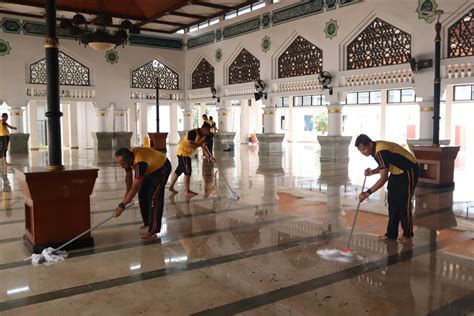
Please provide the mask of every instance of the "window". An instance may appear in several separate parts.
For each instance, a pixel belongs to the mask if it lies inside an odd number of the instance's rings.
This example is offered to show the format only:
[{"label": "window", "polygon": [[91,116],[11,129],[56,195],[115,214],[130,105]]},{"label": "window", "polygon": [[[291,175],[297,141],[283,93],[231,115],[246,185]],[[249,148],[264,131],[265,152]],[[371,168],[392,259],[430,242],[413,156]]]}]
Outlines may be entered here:
[{"label": "window", "polygon": [[243,7],[237,10],[231,11],[225,14],[224,19],[227,20],[231,19],[244,14],[249,13],[258,9],[265,7],[266,5],[265,1],[259,1],[261,2],[254,3],[254,4]]},{"label": "window", "polygon": [[346,104],[376,104],[381,102],[381,92],[379,91],[368,91],[366,92],[356,92],[348,93],[346,99]]},{"label": "window", "polygon": [[205,28],[209,26],[209,22],[207,21],[205,22],[203,22],[199,24],[199,29],[201,29]]},{"label": "window", "polygon": [[191,26],[189,29],[189,32],[193,32],[198,30],[199,28],[199,26],[197,25],[193,25],[195,26]]},{"label": "window", "polygon": [[241,106],[241,101],[239,100],[232,100],[231,102],[231,106]]},{"label": "window", "polygon": [[473,100],[474,100],[474,85],[463,85],[461,86],[455,86],[454,89],[454,101]]},{"label": "window", "polygon": [[288,107],[289,105],[289,97],[279,97],[276,104],[276,107]]},{"label": "window", "polygon": [[310,95],[306,96],[295,96],[294,99],[294,106],[321,106],[325,104],[325,99],[323,95]]},{"label": "window", "polygon": [[238,15],[240,15],[251,12],[252,10],[251,6],[250,5],[245,7],[244,7],[238,10]]},{"label": "window", "polygon": [[250,54],[244,47],[239,54],[232,63],[229,68],[229,84],[237,84],[241,83],[252,82],[260,78],[260,61],[256,57]]},{"label": "window", "polygon": [[179,30],[175,33],[178,34],[184,34],[184,29],[180,29],[182,30]]},{"label": "window", "polygon": [[388,103],[414,103],[416,100],[415,91],[412,89],[395,89],[393,90],[388,90]]},{"label": "window", "polygon": [[448,53],[449,57],[456,57],[473,56],[474,52],[473,40],[474,32],[474,9],[472,9],[467,13],[448,29]]},{"label": "window", "polygon": [[279,0],[272,0],[272,3],[278,3],[281,1]]},{"label": "window", "polygon": [[209,20],[209,25],[213,25],[219,23],[219,17]]},{"label": "window", "polygon": [[284,78],[317,74],[321,72],[323,67],[323,51],[315,45],[302,37],[298,36],[278,58],[278,78]]},{"label": "window", "polygon": [[224,19],[225,17],[225,20],[231,19],[237,17],[238,14],[237,11],[231,11],[227,13],[226,12]]}]

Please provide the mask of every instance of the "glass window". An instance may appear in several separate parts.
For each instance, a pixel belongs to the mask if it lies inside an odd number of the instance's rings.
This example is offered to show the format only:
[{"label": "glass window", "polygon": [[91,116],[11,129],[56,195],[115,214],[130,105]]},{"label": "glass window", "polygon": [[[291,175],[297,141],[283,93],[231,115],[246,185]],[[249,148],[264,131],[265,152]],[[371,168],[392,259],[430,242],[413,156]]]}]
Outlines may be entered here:
[{"label": "glass window", "polygon": [[381,103],[381,91],[371,91],[370,94],[370,103],[373,104]]},{"label": "glass window", "polygon": [[251,10],[251,6],[247,6],[245,7],[244,7],[238,10],[238,15],[240,15],[251,12],[252,8]]},{"label": "glass window", "polygon": [[232,12],[228,12],[225,16],[225,20],[231,19],[237,17],[237,11],[230,11]]},{"label": "glass window", "polygon": [[252,7],[252,11],[255,10],[265,7],[266,3],[265,5],[265,2],[258,2],[260,3],[253,4]]},{"label": "glass window", "polygon": [[401,90],[401,102],[415,102],[415,91],[411,89],[405,89]]},{"label": "glass window", "polygon": [[302,97],[300,96],[298,97],[294,97],[294,106],[302,106]]},{"label": "glass window", "polygon": [[400,95],[400,90],[388,90],[388,103],[399,103],[401,102]]},{"label": "glass window", "polygon": [[289,105],[289,97],[284,97],[282,98],[283,100],[283,106],[284,106],[288,107]]},{"label": "glass window", "polygon": [[316,96],[312,96],[312,105],[322,105],[322,96],[320,95],[314,95]]},{"label": "glass window", "polygon": [[189,29],[189,32],[193,32],[198,30],[198,25],[193,25],[195,26],[191,26]]},{"label": "glass window", "polygon": [[456,101],[469,100],[473,99],[472,94],[473,94],[472,90],[474,86],[468,85],[465,85],[461,86],[455,86],[454,89],[454,100]]},{"label": "glass window", "polygon": [[278,3],[282,0],[272,0],[272,3]]},{"label": "glass window", "polygon": [[201,29],[205,28],[209,26],[209,22],[207,21],[199,24],[199,29]]},{"label": "glass window", "polygon": [[323,95],[321,95],[321,103],[322,105],[326,105],[326,103],[325,96]]},{"label": "glass window", "polygon": [[348,93],[346,99],[346,103],[349,104],[357,104],[357,93]]},{"label": "glass window", "polygon": [[212,19],[209,21],[209,25],[213,25],[219,23],[219,17]]},{"label": "glass window", "polygon": [[361,92],[359,93],[358,94],[358,104],[369,104],[369,92]]},{"label": "glass window", "polygon": [[231,103],[232,106],[241,106],[241,101],[239,100],[232,100]]},{"label": "glass window", "polygon": [[303,99],[303,104],[304,106],[308,106],[312,105],[312,97],[310,96],[304,96]]},{"label": "glass window", "polygon": [[175,33],[180,34],[184,34],[184,29],[180,29],[182,30],[179,30]]}]

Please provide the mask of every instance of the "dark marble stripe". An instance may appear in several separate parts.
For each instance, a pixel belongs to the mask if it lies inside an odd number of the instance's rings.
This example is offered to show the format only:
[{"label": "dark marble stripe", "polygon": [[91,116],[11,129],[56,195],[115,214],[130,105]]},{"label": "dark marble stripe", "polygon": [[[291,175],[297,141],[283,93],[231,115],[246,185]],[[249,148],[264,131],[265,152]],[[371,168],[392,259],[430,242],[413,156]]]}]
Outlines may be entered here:
[{"label": "dark marble stripe", "polygon": [[474,312],[474,291],[468,294],[459,298],[440,308],[427,314],[429,316],[435,316],[458,315],[472,315]]}]

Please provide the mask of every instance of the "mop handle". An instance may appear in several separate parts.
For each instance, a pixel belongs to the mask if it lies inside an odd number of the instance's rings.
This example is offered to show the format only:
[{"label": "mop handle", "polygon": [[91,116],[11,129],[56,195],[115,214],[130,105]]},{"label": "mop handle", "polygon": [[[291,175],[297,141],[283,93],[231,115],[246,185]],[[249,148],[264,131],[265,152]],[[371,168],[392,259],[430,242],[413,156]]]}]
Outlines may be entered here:
[{"label": "mop handle", "polygon": [[[65,243],[59,247],[53,250],[54,252],[62,249],[73,242],[77,240],[88,233],[109,221],[116,216],[112,215],[105,219],[79,235],[75,237],[69,241]],[[135,204],[134,202],[129,204],[124,208],[126,209],[134,205]]]},{"label": "mop handle", "polygon": [[[356,221],[360,206],[361,203],[359,199],[359,201],[357,205],[356,212],[353,223],[349,237],[348,242],[346,247],[348,250],[351,242],[351,241],[353,233],[355,226]],[[365,191],[364,190],[367,177],[366,175],[363,182],[363,183],[361,192]]]},{"label": "mop handle", "polygon": [[206,147],[202,147],[208,154],[213,160],[220,175],[221,175],[229,189],[234,195],[235,193],[233,189],[232,189],[225,176],[221,171],[218,165],[216,160],[215,159]]}]

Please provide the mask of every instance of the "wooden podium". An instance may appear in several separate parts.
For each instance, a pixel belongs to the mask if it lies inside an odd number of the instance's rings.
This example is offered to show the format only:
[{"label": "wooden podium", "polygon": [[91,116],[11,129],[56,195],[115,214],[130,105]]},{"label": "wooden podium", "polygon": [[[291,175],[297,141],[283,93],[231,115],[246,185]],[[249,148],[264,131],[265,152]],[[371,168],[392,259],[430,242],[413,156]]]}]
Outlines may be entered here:
[{"label": "wooden podium", "polygon": [[156,150],[165,152],[167,151],[166,144],[167,134],[169,133],[148,133],[150,140],[150,147]]},{"label": "wooden podium", "polygon": [[[26,167],[20,170],[14,170],[25,198],[25,230],[24,241],[26,246],[34,253],[40,253],[46,247],[58,247],[91,227],[90,198],[98,173],[98,169],[75,165],[59,171],[50,171],[45,167]],[[68,249],[94,246],[93,238],[89,234],[69,245]]]}]

